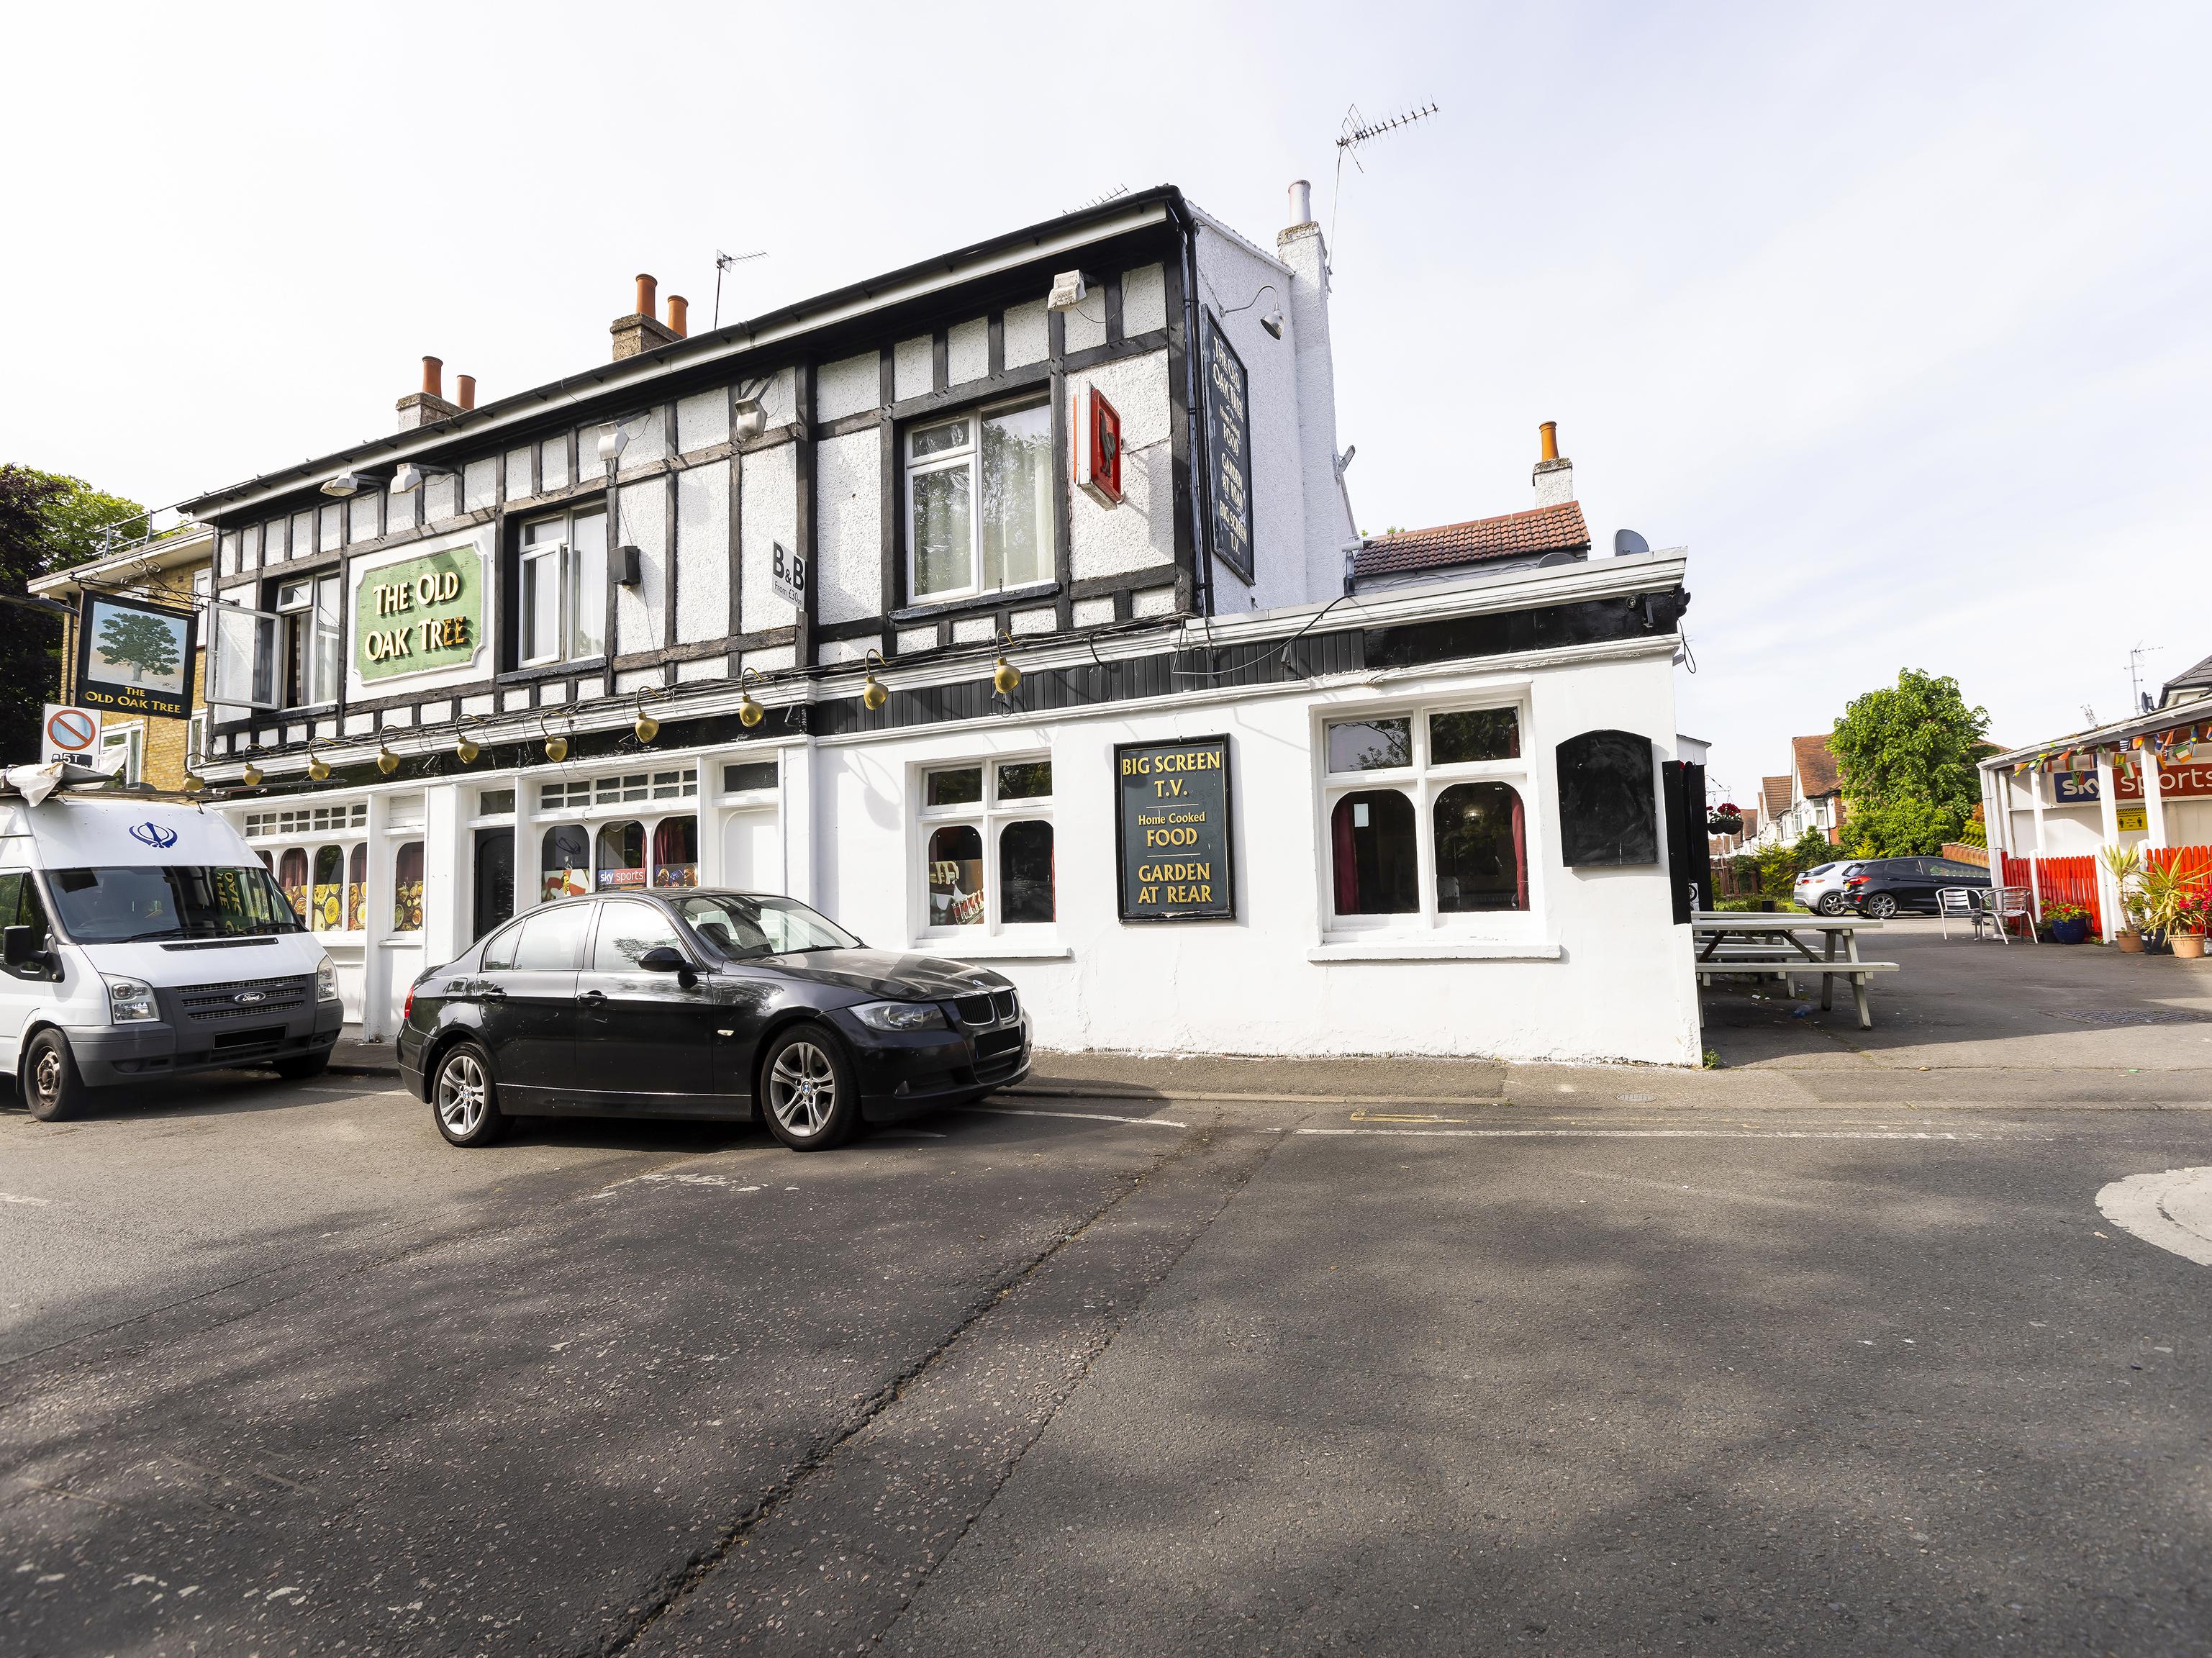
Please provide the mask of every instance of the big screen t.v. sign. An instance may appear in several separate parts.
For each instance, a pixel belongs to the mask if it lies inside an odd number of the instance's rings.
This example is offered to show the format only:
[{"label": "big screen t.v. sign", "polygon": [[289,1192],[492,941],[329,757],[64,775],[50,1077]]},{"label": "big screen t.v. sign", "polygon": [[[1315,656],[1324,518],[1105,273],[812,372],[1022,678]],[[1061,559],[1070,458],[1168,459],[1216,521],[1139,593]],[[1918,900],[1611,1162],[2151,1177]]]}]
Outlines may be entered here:
[{"label": "big screen t.v. sign", "polygon": [[1225,735],[1117,745],[1115,750],[1119,913],[1124,921],[1231,920],[1235,918],[1232,817],[1229,739]]}]

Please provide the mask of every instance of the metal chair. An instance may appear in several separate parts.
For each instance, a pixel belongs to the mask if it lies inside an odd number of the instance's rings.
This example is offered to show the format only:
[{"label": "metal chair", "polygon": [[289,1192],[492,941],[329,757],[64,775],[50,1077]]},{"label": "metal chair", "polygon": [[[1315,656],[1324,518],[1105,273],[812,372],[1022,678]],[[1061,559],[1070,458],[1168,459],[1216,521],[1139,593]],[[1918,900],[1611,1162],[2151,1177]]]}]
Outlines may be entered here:
[{"label": "metal chair", "polygon": [[1952,887],[1938,890],[1936,895],[1939,916],[1942,921],[1943,937],[1948,940],[1949,920],[1956,918],[1970,922],[1972,938],[1978,939],[1984,918],[1983,910],[1974,902],[1974,890]]},{"label": "metal chair", "polygon": [[2019,886],[1994,886],[1983,894],[1983,913],[1994,925],[1997,937],[2008,944],[2010,937],[2008,924],[2016,918],[2027,922],[2026,932],[2032,942],[2040,942],[2034,923],[2029,889]]}]

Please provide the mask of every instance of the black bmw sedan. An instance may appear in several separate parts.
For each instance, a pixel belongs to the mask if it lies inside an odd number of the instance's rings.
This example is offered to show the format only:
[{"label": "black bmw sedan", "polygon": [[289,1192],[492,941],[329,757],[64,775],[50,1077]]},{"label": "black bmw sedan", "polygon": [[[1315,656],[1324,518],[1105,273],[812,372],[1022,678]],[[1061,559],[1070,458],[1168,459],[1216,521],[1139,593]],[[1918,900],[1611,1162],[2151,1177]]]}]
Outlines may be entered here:
[{"label": "black bmw sedan", "polygon": [[934,957],[873,950],[819,914],[784,896],[698,888],[608,894],[545,904],[490,934],[455,961],[420,975],[409,993],[397,1050],[408,1087],[433,1105],[439,1130],[457,1146],[489,1144],[514,1116],[544,1114],[759,1119],[789,1148],[807,1151],[837,1145],[860,1125],[974,1100],[1026,1074],[1030,1060],[1027,1017],[1011,984],[995,972]]}]

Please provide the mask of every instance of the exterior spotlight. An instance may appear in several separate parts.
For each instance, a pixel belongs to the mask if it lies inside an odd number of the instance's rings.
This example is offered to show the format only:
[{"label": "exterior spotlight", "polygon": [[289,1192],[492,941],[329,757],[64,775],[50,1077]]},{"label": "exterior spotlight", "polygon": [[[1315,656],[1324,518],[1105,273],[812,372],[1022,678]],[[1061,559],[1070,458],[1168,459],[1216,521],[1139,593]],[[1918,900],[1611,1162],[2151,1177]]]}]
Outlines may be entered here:
[{"label": "exterior spotlight", "polygon": [[744,687],[745,677],[759,677],[757,671],[745,666],[740,673],[741,699],[738,713],[742,725],[748,728],[757,727],[761,722],[765,714],[764,707]]},{"label": "exterior spotlight", "polygon": [[258,787],[264,780],[264,772],[250,760],[245,767],[241,774],[241,780],[248,787]]},{"label": "exterior spotlight", "polygon": [[400,757],[381,744],[375,756],[375,763],[380,773],[389,775],[395,772],[400,764]]},{"label": "exterior spotlight", "polygon": [[[872,666],[866,675],[861,693],[861,700],[865,708],[872,712],[880,710],[888,701],[889,691],[878,682]],[[870,648],[864,659],[876,666],[885,665],[878,651]]]},{"label": "exterior spotlight", "polygon": [[1008,661],[1005,651],[1012,643],[1003,632],[1000,635],[1001,648],[995,663],[993,681],[995,692],[1001,695],[1009,695],[1021,684],[1022,676],[1018,669]]},{"label": "exterior spotlight", "polygon": [[184,790],[188,794],[195,795],[204,793],[207,786],[205,780],[195,773],[187,771],[184,778]]},{"label": "exterior spotlight", "polygon": [[434,465],[423,465],[409,460],[402,464],[396,472],[391,486],[393,493],[405,493],[419,488],[428,476],[453,476],[453,469]]},{"label": "exterior spotlight", "polygon": [[472,763],[479,756],[481,748],[465,732],[459,734],[455,747],[455,754],[463,764]]},{"label": "exterior spotlight", "polygon": [[1260,320],[1260,325],[1273,339],[1281,339],[1285,319],[1279,308]]},{"label": "exterior spotlight", "polygon": [[322,494],[334,497],[347,499],[374,483],[376,480],[349,467],[319,486]]},{"label": "exterior spotlight", "polygon": [[641,707],[634,721],[633,731],[641,744],[648,744],[653,741],[660,730],[659,722]]},{"label": "exterior spotlight", "polygon": [[544,745],[544,751],[549,761],[558,762],[565,761],[569,750],[569,744],[566,736],[550,736]]},{"label": "exterior spotlight", "polygon": [[757,398],[742,398],[736,401],[733,412],[733,436],[740,442],[752,441],[761,436],[765,430],[766,418],[763,406]]},{"label": "exterior spotlight", "polygon": [[1086,298],[1089,292],[1085,273],[1079,270],[1055,274],[1047,302],[1048,309],[1061,312],[1073,311]]},{"label": "exterior spotlight", "polygon": [[319,755],[311,750],[307,774],[311,780],[319,782],[327,780],[331,774],[331,767]]}]

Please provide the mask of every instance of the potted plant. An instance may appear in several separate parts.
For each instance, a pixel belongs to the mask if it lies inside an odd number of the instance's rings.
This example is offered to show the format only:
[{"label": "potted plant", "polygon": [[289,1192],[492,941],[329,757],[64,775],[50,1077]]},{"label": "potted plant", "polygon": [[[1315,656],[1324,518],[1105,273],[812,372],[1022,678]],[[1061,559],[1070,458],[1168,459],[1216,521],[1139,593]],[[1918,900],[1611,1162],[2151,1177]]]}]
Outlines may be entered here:
[{"label": "potted plant", "polygon": [[2144,868],[2139,850],[2134,846],[2106,846],[2099,855],[2112,878],[2127,925],[2116,930],[2113,940],[2124,952],[2142,953],[2144,948],[2143,928],[2148,915],[2140,887]]},{"label": "potted plant", "polygon": [[1707,823],[1709,834],[1729,836],[1739,835],[1743,828],[1743,818],[1740,809],[1733,803],[1724,802],[1711,809]]},{"label": "potted plant", "polygon": [[2212,921],[2212,890],[2202,886],[2186,890],[2176,908],[2167,938],[2174,957],[2185,959],[2200,959],[2204,957],[2208,921]]},{"label": "potted plant", "polygon": [[2056,902],[2042,906],[2042,915],[2052,942],[2063,944],[2079,944],[2086,940],[2090,914],[2084,908],[2063,902]]},{"label": "potted plant", "polygon": [[2142,923],[2146,949],[2161,948],[2178,930],[2195,896],[2191,881],[2170,866],[2152,863],[2144,867],[2138,879],[2137,890],[2142,906]]}]

